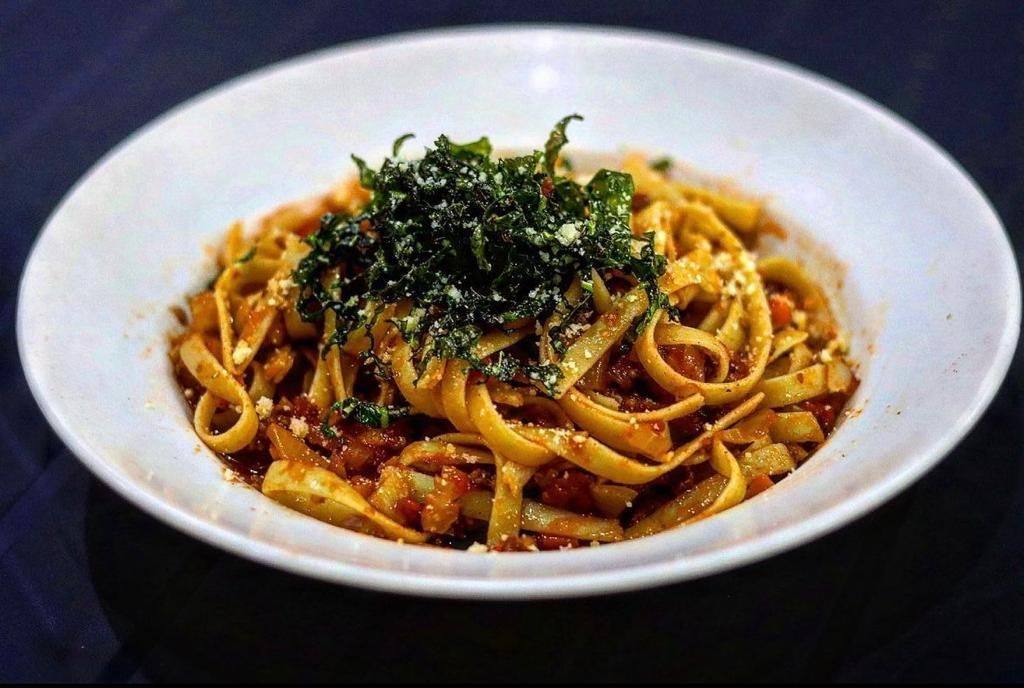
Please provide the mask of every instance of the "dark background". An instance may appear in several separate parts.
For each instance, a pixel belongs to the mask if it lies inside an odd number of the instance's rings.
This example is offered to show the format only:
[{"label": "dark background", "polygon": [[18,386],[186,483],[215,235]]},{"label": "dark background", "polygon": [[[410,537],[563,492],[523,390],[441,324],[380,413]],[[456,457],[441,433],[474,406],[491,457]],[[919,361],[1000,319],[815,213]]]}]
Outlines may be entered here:
[{"label": "dark background", "polygon": [[666,680],[755,679],[911,680],[1024,679],[1024,497],[1021,352],[992,408],[965,442],[924,480],[885,507],[831,536],[765,562],[694,583],[604,598],[517,604],[486,604],[412,599],[328,585],[267,569],[202,545],[144,515],[91,478],[48,429],[27,389],[16,355],[14,327],[16,284],[33,238],[63,194],[105,151],[162,111],[222,81],[274,61],[342,42],[398,31],[494,21],[563,21],[627,25],[704,37],[776,56],[850,85],[910,120],[958,159],[986,191],[1007,226],[1020,262],[1024,227],[1024,2],[578,2],[159,2],[57,2],[2,0],[0,18],[0,390],[0,679],[93,680],[285,679],[358,680]]}]

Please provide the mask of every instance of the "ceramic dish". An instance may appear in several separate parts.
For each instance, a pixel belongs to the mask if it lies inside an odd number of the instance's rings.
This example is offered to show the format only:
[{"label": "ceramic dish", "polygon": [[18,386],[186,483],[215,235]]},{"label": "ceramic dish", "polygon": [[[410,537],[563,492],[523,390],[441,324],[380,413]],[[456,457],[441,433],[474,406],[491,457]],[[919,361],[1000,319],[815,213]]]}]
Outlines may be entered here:
[{"label": "ceramic dish", "polygon": [[[47,222],[22,278],[18,320],[20,353],[34,394],[57,433],[94,473],[133,503],[183,531],[240,555],[297,573],[369,588],[439,596],[505,599],[581,595],[644,587],[701,576],[772,555],[835,529],[889,499],[935,465],[970,429],[995,394],[1011,360],[1020,326],[1020,289],[1014,257],[998,218],[974,183],[945,153],[903,121],[845,87],[769,59],[704,42],[635,32],[589,29],[501,27],[412,34],[346,46],[294,59],[230,82],[181,105],[135,134],[106,156],[74,187]],[[401,545],[331,527],[289,510],[223,477],[221,463],[199,443],[170,371],[165,336],[175,323],[168,307],[203,285],[213,273],[213,259],[197,260],[231,221],[326,187],[349,170],[348,153],[380,157],[398,132],[415,131],[423,142],[443,132],[465,139],[487,133],[501,149],[530,146],[565,112],[580,112],[588,118],[573,131],[573,149],[612,153],[625,147],[665,154],[768,200],[768,209],[796,232],[783,250],[802,259],[830,291],[851,337],[862,383],[851,403],[857,410],[809,462],[765,495],[705,521],[640,540],[574,551],[492,555]]]}]

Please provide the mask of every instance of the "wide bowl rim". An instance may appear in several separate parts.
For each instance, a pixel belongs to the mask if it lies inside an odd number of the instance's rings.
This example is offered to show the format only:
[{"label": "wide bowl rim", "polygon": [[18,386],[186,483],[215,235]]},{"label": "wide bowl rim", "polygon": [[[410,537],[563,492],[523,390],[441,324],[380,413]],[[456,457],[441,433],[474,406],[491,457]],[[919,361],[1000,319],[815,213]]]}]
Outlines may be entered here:
[{"label": "wide bowl rim", "polygon": [[[35,239],[20,279],[17,316],[18,349],[28,384],[42,412],[63,442],[95,475],[131,503],[160,520],[207,543],[261,563],[306,576],[376,590],[436,597],[480,599],[531,599],[602,594],[670,583],[704,576],[761,560],[818,538],[866,514],[911,485],[946,456],[976,424],[997,393],[1013,360],[1021,324],[1020,279],[1012,246],[1002,222],[975,181],[948,153],[908,122],[867,97],[839,83],[795,65],[744,49],[680,35],[616,27],[563,24],[498,24],[417,31],[394,34],[328,47],[280,61],[235,77],[179,103],[130,134],[94,163],[64,195]],[[898,471],[887,475],[864,490],[796,524],[785,526],[757,539],[705,553],[601,571],[514,579],[485,579],[445,575],[427,575],[372,569],[342,561],[287,552],[278,546],[233,531],[134,488],[134,484],[90,447],[76,428],[65,418],[55,394],[45,386],[26,331],[26,322],[33,309],[29,284],[38,261],[38,247],[69,199],[110,159],[176,114],[242,84],[306,63],[367,51],[456,39],[481,39],[511,32],[522,34],[570,34],[592,38],[611,37],[657,43],[747,63],[785,75],[846,101],[861,113],[888,124],[923,148],[936,164],[944,167],[980,199],[989,221],[983,224],[989,240],[1000,244],[1001,272],[1009,275],[1007,316],[994,357],[957,421],[927,445],[910,455]],[[542,560],[558,553],[529,554]]]}]

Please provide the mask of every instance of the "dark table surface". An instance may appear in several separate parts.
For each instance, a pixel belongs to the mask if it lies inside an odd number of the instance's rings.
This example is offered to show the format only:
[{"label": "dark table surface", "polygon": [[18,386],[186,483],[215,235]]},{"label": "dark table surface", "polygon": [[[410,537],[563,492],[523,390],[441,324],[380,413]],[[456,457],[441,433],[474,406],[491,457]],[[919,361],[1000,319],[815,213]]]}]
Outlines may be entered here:
[{"label": "dark table surface", "polygon": [[488,604],[414,599],[327,585],[271,570],[198,543],[135,509],[90,476],[47,427],[27,389],[15,351],[16,284],[34,236],[64,192],[106,151],[157,114],[219,82],[280,59],[350,40],[404,30],[495,21],[563,21],[626,25],[705,37],[772,55],[832,77],[872,97],[914,123],[957,158],[986,191],[1007,226],[1020,262],[1024,229],[1024,2],[751,2],[473,2],[66,2],[6,0],[0,3],[0,287],[0,490],[0,679],[75,680],[319,679],[324,680],[667,680],[756,679],[911,680],[1024,679],[1024,493],[1021,352],[991,410],[959,448],[917,485],[879,510],[830,536],[768,561],[708,579],[613,597],[520,604]]}]

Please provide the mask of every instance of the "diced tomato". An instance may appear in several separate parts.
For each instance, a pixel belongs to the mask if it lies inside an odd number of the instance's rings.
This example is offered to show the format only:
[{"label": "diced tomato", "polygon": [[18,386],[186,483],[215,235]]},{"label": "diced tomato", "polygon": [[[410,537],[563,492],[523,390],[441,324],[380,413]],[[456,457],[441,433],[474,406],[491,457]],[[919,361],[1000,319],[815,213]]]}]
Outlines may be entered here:
[{"label": "diced tomato", "polygon": [[766,490],[774,485],[774,483],[770,477],[766,475],[758,475],[751,479],[747,486],[746,498],[748,499]]},{"label": "diced tomato", "polygon": [[453,499],[458,499],[472,489],[472,482],[468,475],[460,470],[451,466],[447,466],[442,469],[441,479],[449,482],[452,486],[450,493]]},{"label": "diced tomato", "polygon": [[408,439],[402,432],[401,427],[397,424],[380,429],[368,427],[360,431],[357,436],[361,442],[371,447],[398,450],[402,448],[408,443]]},{"label": "diced tomato", "polygon": [[402,497],[396,504],[396,510],[406,525],[416,523],[420,516],[423,506],[414,500],[408,497]]},{"label": "diced tomato", "polygon": [[337,460],[344,464],[347,468],[353,471],[358,471],[368,464],[374,457],[374,451],[369,447],[357,439],[351,438],[345,441],[341,446],[332,452],[332,461]]},{"label": "diced tomato", "polygon": [[834,428],[838,412],[845,401],[845,396],[837,403],[832,397],[835,395],[827,395],[817,399],[807,400],[797,405],[801,408],[811,413],[816,419],[826,435]]},{"label": "diced tomato", "polygon": [[421,525],[424,531],[438,534],[445,533],[455,522],[458,517],[460,506],[456,503],[433,503],[429,496],[420,516]]},{"label": "diced tomato", "polygon": [[444,466],[439,477],[435,479],[434,488],[426,497],[424,506],[420,515],[420,519],[423,530],[433,533],[446,533],[452,526],[460,514],[460,507],[457,500],[472,488],[472,483],[469,477],[461,471],[451,466]]},{"label": "diced tomato", "polygon": [[275,384],[279,384],[293,366],[295,359],[295,355],[294,350],[289,347],[283,347],[274,350],[268,358],[263,370],[264,374],[269,381]]},{"label": "diced tomato", "polygon": [[362,476],[355,476],[349,479],[349,481],[352,486],[359,494],[365,498],[368,498],[373,493],[376,488],[376,482],[369,478]]},{"label": "diced tomato", "polygon": [[795,304],[788,295],[781,293],[774,293],[769,295],[768,299],[773,329],[780,329],[788,325],[792,320],[793,310]]}]

